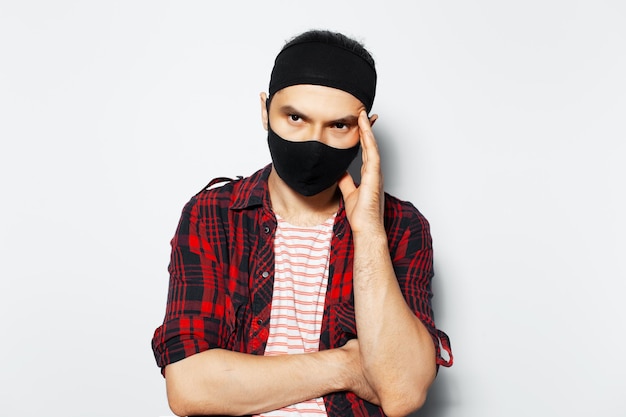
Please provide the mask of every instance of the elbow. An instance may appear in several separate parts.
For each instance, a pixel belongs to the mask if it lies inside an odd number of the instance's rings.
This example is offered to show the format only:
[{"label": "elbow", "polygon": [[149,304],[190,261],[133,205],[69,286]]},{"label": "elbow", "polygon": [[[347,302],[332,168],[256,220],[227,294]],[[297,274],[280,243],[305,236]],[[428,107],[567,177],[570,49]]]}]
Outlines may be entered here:
[{"label": "elbow", "polygon": [[184,392],[184,390],[174,387],[168,383],[167,396],[168,404],[174,415],[181,417],[200,414],[206,414],[210,409],[207,404],[201,404],[198,399]]},{"label": "elbow", "polygon": [[181,401],[177,398],[173,398],[169,396],[168,397],[168,402],[170,409],[176,416],[183,417],[189,415],[186,408],[185,403]]},{"label": "elbow", "polygon": [[416,411],[422,407],[426,400],[427,394],[427,390],[416,390],[402,396],[398,396],[394,399],[385,400],[384,397],[381,401],[381,407],[385,415],[389,417],[404,417]]},{"label": "elbow", "polygon": [[415,377],[416,378],[406,380],[402,383],[394,386],[389,389],[377,391],[377,394],[380,401],[380,405],[386,416],[393,417],[397,417],[406,416],[421,408],[424,404],[427,398],[428,391],[436,375],[436,367],[432,366],[432,372],[428,371]]},{"label": "elbow", "polygon": [[180,417],[199,414],[205,414],[207,409],[206,399],[202,401],[198,394],[197,386],[192,379],[185,375],[180,373],[178,368],[177,370],[175,366],[169,365],[166,369],[166,387],[168,404],[171,410],[175,415]]},{"label": "elbow", "polygon": [[172,412],[178,416],[201,415],[232,415],[249,414],[239,412],[242,407],[240,404],[234,404],[224,397],[230,395],[230,390],[221,389],[218,381],[214,374],[209,372],[202,372],[206,368],[211,368],[212,360],[207,360],[207,358],[216,356],[213,352],[220,352],[217,350],[210,350],[192,355],[186,358],[166,366],[165,371],[165,378],[168,404]]},{"label": "elbow", "polygon": [[192,407],[190,405],[192,402],[191,398],[187,395],[185,395],[184,390],[180,389],[177,385],[170,380],[167,380],[166,386],[167,388],[167,396],[168,404],[171,410],[175,415],[181,417],[186,416],[193,414]]}]

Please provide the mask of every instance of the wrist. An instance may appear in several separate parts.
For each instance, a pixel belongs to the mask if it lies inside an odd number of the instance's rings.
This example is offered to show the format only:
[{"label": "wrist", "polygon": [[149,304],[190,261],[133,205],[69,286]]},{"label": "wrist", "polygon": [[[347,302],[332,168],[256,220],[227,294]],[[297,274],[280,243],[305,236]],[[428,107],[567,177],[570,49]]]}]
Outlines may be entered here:
[{"label": "wrist", "polygon": [[385,230],[382,226],[380,227],[371,227],[364,230],[356,231],[353,230],[353,240],[356,246],[359,246],[369,248],[383,247],[386,248],[388,247],[388,240],[387,235]]},{"label": "wrist", "polygon": [[329,392],[348,391],[353,383],[352,372],[350,366],[350,357],[344,346],[344,347],[320,351],[316,355],[319,361],[319,370],[323,367],[329,371],[327,380],[329,385],[327,386]]},{"label": "wrist", "polygon": [[353,229],[354,234],[365,235],[373,235],[371,234],[380,235],[378,234],[386,235],[386,231],[383,225],[381,225],[371,224],[366,227],[365,227],[358,229]]},{"label": "wrist", "polygon": [[343,346],[337,349],[337,359],[340,366],[340,373],[338,379],[338,390],[343,391],[349,391],[354,392],[362,378],[361,362],[359,345],[357,339],[352,339]]}]

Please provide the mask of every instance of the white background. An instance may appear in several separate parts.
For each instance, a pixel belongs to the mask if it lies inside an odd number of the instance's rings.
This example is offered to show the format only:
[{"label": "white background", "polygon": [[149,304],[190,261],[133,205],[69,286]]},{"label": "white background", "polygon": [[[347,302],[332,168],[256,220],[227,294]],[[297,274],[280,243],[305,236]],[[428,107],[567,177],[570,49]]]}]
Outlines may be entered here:
[{"label": "white background", "polygon": [[387,191],[412,202],[430,219],[436,252],[435,307],[438,325],[451,336],[455,366],[441,369],[426,406],[416,416],[452,417],[581,416],[625,416],[625,237],[626,3],[618,1],[459,1],[431,2],[329,1],[303,2],[266,0],[245,2],[175,1],[0,1],[0,260],[0,414],[4,416],[169,416],[162,379],[150,351],[151,334],[164,317],[170,242],[183,204],[213,177],[248,175],[269,162],[265,133],[260,123],[258,93],[266,89],[274,57],[288,37],[313,27],[340,30],[363,41],[376,57],[380,83],[373,111],[381,115],[375,129],[383,155]]}]

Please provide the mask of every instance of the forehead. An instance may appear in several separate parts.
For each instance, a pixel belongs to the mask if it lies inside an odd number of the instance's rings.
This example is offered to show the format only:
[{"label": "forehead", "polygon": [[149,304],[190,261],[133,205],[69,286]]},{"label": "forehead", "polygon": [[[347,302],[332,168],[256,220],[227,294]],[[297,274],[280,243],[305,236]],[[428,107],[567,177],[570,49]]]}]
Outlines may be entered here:
[{"label": "forehead", "polygon": [[325,86],[306,84],[300,84],[287,87],[276,92],[272,98],[272,105],[276,107],[290,106],[304,113],[324,113],[336,118],[338,113],[342,117],[348,115],[358,115],[361,110],[365,108],[363,104],[355,97],[349,93],[335,88]]}]

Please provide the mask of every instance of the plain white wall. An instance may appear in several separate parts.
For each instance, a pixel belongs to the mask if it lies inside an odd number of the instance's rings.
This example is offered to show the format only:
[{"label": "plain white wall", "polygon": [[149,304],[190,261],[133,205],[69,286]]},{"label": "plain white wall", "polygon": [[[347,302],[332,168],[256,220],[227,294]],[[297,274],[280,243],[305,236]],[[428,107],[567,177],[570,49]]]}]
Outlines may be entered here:
[{"label": "plain white wall", "polygon": [[383,154],[387,191],[412,202],[430,219],[436,252],[435,306],[438,325],[451,336],[456,364],[450,369],[442,368],[426,405],[416,416],[457,417],[626,415],[623,377],[626,370],[624,355],[625,226],[626,4],[619,1],[499,1],[393,2],[320,0],[316,2],[0,1],[0,255],[2,262],[0,285],[0,414],[8,416],[169,416],[162,379],[151,355],[150,338],[164,316],[169,246],[183,204],[214,176],[248,175],[270,161],[260,120],[257,93],[266,89],[274,56],[288,37],[311,28],[331,28],[359,38],[373,52],[378,64],[379,88],[374,110],[381,116],[375,129]]}]

